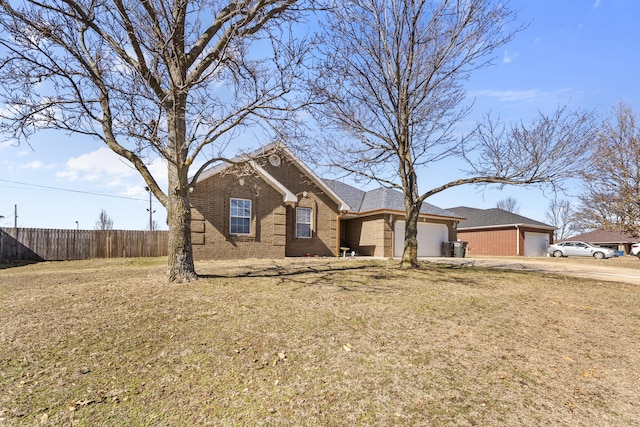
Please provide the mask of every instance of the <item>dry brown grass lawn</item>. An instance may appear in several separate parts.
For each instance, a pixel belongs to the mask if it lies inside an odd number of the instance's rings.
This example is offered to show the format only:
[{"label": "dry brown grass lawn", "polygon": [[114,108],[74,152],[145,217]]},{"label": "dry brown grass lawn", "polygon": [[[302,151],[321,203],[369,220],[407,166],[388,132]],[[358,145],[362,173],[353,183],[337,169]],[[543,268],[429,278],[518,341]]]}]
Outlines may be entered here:
[{"label": "dry brown grass lawn", "polygon": [[194,283],[172,287],[164,283],[165,259],[138,259],[47,263],[0,269],[0,425],[174,426],[181,425],[368,426],[372,425],[437,426],[511,425],[598,426],[640,425],[639,389],[640,381],[640,290],[637,286],[520,272],[428,265],[417,271],[399,271],[392,262],[331,259],[200,263],[197,269],[207,276]]}]

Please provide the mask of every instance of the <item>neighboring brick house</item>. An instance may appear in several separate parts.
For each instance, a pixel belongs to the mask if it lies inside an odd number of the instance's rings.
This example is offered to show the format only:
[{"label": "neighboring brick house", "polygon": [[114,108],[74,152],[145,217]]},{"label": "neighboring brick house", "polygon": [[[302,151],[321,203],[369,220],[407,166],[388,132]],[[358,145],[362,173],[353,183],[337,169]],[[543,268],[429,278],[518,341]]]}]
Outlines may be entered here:
[{"label": "neighboring brick house", "polygon": [[457,236],[459,240],[468,242],[467,247],[467,256],[546,256],[546,250],[548,245],[553,242],[555,227],[498,208],[488,209],[478,209],[467,207],[455,207],[447,209],[467,219],[458,224]]},{"label": "neighboring brick house", "polygon": [[[344,252],[385,257],[398,256],[404,236],[404,211],[401,193],[395,190],[381,189],[366,192],[336,181],[322,180],[288,149],[281,145],[273,144],[234,160],[239,164],[220,164],[202,173],[196,180],[190,197],[192,218],[191,228],[194,258],[201,259],[246,258],[277,258],[301,256],[336,256]],[[453,213],[424,203],[419,230],[419,250],[423,245],[421,256],[439,256],[441,242],[455,239],[456,224],[461,218]]]}]

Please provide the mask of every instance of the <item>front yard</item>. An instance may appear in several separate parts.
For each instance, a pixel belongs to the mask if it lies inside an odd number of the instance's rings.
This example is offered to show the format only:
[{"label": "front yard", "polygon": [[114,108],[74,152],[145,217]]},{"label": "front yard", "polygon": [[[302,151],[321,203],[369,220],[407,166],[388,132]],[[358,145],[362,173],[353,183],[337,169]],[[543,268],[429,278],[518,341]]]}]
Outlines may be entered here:
[{"label": "front yard", "polygon": [[599,426],[640,425],[640,310],[639,286],[532,273],[427,264],[417,271],[399,271],[393,262],[340,259],[259,260],[199,263],[198,271],[205,276],[196,283],[178,286],[165,284],[165,258],[44,263],[0,270],[0,425],[157,425],[398,426],[534,425]]}]

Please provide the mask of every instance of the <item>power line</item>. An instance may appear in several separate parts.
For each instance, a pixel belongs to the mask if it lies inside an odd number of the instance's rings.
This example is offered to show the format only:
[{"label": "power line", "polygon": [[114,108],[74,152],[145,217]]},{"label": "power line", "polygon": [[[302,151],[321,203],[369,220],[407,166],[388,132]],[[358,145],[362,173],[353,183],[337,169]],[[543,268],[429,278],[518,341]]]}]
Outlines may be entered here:
[{"label": "power line", "polygon": [[33,187],[61,191],[99,196],[106,197],[122,199],[131,200],[142,201],[146,201],[146,199],[130,197],[113,195],[102,193],[93,192],[77,190],[42,185],[8,180],[0,179],[0,182],[4,182],[12,184],[16,184]]}]

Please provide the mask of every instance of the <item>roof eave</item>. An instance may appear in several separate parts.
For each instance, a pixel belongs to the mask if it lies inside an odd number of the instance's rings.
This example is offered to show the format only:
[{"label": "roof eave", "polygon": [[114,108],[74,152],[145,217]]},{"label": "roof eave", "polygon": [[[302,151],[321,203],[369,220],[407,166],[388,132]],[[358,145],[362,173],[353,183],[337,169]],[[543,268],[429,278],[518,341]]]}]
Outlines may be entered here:
[{"label": "roof eave", "polygon": [[[366,211],[358,212],[348,212],[348,215],[353,218],[369,216],[381,214],[389,214],[406,216],[406,212],[402,210],[397,210],[382,208],[384,209],[378,209]],[[443,219],[448,220],[459,221],[463,220],[463,218],[424,213],[420,213],[419,216],[421,218],[432,218]]]},{"label": "roof eave", "polygon": [[458,227],[458,231],[472,230],[483,229],[488,229],[507,228],[512,227],[516,228],[523,227],[527,227],[547,230],[552,231],[558,230],[554,227],[553,227],[522,223],[516,224],[506,224],[490,225],[467,227]]}]

